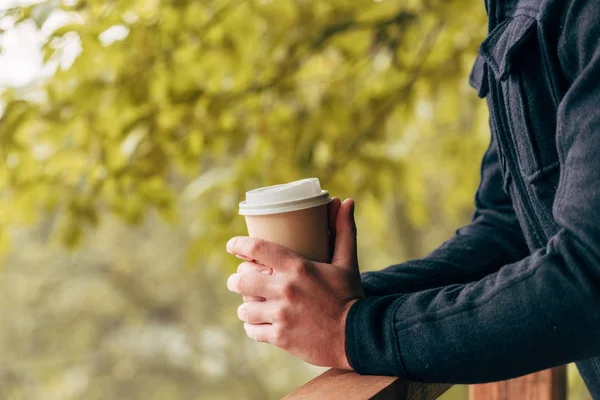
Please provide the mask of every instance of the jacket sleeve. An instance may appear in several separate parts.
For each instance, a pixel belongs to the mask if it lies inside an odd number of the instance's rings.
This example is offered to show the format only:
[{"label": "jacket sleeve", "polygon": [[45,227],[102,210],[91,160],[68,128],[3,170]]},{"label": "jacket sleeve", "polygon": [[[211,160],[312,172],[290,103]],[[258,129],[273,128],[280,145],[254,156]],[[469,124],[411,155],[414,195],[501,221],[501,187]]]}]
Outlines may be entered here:
[{"label": "jacket sleeve", "polygon": [[481,165],[481,180],[475,199],[476,212],[470,224],[458,230],[455,236],[425,258],[391,266],[381,271],[362,273],[364,291],[367,296],[381,296],[393,294],[414,292],[456,283],[464,283],[474,281],[496,271],[503,266],[524,257],[528,252],[524,237],[518,222],[509,196],[504,192],[497,146],[493,137]]},{"label": "jacket sleeve", "polygon": [[557,131],[561,175],[552,213],[560,229],[547,245],[522,260],[508,264],[478,281],[435,288],[415,293],[366,298],[355,303],[349,312],[346,325],[346,349],[350,364],[360,373],[397,375],[415,380],[472,383],[505,379],[600,354],[600,199],[600,41],[600,10],[597,2],[573,1],[565,22],[561,61],[571,65],[572,84],[559,105]]}]

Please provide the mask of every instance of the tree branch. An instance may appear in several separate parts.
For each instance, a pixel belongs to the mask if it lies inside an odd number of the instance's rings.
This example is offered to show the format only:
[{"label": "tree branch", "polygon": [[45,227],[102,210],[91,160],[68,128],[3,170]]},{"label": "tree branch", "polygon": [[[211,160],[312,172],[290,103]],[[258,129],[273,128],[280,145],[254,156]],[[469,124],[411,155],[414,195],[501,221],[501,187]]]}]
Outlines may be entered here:
[{"label": "tree branch", "polygon": [[[252,84],[245,88],[232,93],[205,93],[209,96],[228,101],[234,100],[248,95],[255,94],[271,89],[282,83],[288,77],[293,75],[300,63],[300,61],[306,52],[316,51],[322,48],[325,43],[335,36],[341,33],[354,30],[384,29],[393,24],[401,24],[417,18],[416,14],[404,11],[400,11],[395,15],[389,18],[366,21],[362,21],[353,20],[333,23],[326,26],[311,40],[304,44],[300,42],[296,42],[290,46],[284,61],[276,74],[271,78],[264,82]],[[198,91],[198,95],[204,94],[204,91]]]},{"label": "tree branch", "polygon": [[[355,155],[359,145],[372,136],[378,126],[384,126],[386,120],[399,101],[408,95],[416,83],[422,72],[425,63],[440,32],[444,29],[444,25],[440,25],[429,32],[419,52],[418,61],[415,66],[411,69],[409,81],[403,87],[391,92],[395,94],[390,97],[372,117],[371,124],[353,139],[341,153],[345,155]],[[338,167],[343,163],[348,161],[343,157],[337,157],[335,162],[331,166],[332,169]]]},{"label": "tree branch", "polygon": [[318,49],[328,40],[337,34],[348,31],[357,30],[368,30],[377,28],[378,31],[386,28],[391,25],[400,25],[411,20],[416,19],[417,15],[416,14],[404,11],[400,11],[395,15],[389,18],[362,22],[360,21],[352,20],[331,24],[324,29],[313,41],[311,47]]}]

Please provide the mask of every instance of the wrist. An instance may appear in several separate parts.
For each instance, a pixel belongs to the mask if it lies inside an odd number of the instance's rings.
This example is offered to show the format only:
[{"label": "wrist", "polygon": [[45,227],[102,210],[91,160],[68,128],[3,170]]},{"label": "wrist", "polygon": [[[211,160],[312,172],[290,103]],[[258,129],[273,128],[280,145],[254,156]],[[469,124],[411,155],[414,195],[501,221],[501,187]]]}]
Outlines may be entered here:
[{"label": "wrist", "polygon": [[346,346],[346,322],[348,314],[352,306],[360,299],[358,298],[350,301],[344,306],[341,318],[340,329],[341,345],[338,351],[338,355],[337,359],[338,361],[336,366],[341,369],[348,370],[353,370],[352,366],[351,366],[347,357]]}]

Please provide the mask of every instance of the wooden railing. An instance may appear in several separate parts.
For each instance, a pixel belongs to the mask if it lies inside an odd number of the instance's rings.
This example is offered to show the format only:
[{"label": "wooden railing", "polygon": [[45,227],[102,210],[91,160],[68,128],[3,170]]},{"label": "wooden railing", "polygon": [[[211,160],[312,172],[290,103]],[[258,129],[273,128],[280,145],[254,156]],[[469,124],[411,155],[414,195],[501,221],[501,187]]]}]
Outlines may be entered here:
[{"label": "wooden railing", "polygon": [[[435,400],[452,386],[447,384],[428,384],[408,381],[393,377],[360,375],[353,372],[332,369],[327,371],[304,385],[284,398],[286,400],[327,400],[331,399],[354,400]],[[533,400],[566,400],[566,367],[561,367],[502,382],[470,386],[470,400],[510,400],[514,399]]]},{"label": "wooden railing", "polygon": [[327,400],[331,399],[358,400],[374,399],[379,400],[396,400],[400,399],[413,400],[424,400],[435,399],[449,389],[451,385],[441,384],[427,384],[412,382],[393,377],[360,375],[353,372],[332,369],[317,377],[284,398],[286,400]]},{"label": "wooden railing", "polygon": [[540,400],[565,400],[567,396],[567,378],[566,367],[563,366],[514,379],[500,382],[480,385],[474,385],[470,386],[470,400],[503,400],[507,399]]}]

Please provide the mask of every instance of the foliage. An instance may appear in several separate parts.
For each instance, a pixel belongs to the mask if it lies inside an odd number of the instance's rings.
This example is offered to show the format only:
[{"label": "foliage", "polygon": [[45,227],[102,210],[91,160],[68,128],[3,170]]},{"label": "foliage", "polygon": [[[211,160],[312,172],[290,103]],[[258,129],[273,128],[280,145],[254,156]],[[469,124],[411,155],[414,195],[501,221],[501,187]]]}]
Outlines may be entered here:
[{"label": "foliage", "polygon": [[6,265],[0,277],[0,349],[2,356],[0,367],[0,399],[21,400],[69,400],[142,399],[146,400],[223,399],[251,400],[280,398],[300,383],[309,380],[314,371],[291,357],[248,340],[236,317],[238,298],[225,290],[225,279],[215,265],[187,270],[183,265],[190,237],[185,229],[176,228],[152,217],[139,225],[128,227],[107,216],[102,226],[88,234],[75,253],[47,243],[43,227],[22,232],[13,240],[20,250],[9,252],[5,260]]},{"label": "foliage", "polygon": [[[464,81],[485,27],[483,8],[466,1],[276,0],[149,1],[145,0],[104,1],[98,0],[50,2],[8,11],[19,21],[32,17],[42,27],[51,7],[59,8],[69,22],[53,32],[44,45],[45,58],[58,69],[52,78],[34,87],[8,89],[3,95],[5,109],[0,124],[0,185],[4,188],[2,226],[34,220],[42,213],[59,212],[56,229],[66,244],[75,246],[85,229],[98,223],[100,210],[108,209],[133,224],[141,221],[148,209],[154,209],[170,220],[177,220],[176,200],[184,195],[198,202],[197,239],[191,253],[193,259],[244,228],[236,214],[238,202],[248,188],[318,175],[326,188],[336,195],[357,197],[359,207],[366,203],[371,214],[377,210],[393,209],[408,232],[433,224],[438,217],[452,224],[462,222],[471,209],[473,191],[478,178],[476,165],[487,140],[485,113]],[[365,211],[367,230],[382,232],[374,237],[380,247],[385,233],[395,230],[385,218],[371,216]],[[68,43],[79,42],[82,50],[71,66],[59,66]],[[423,250],[414,244],[403,252],[411,257]]]}]

